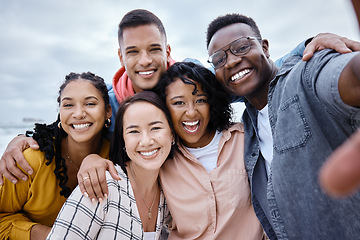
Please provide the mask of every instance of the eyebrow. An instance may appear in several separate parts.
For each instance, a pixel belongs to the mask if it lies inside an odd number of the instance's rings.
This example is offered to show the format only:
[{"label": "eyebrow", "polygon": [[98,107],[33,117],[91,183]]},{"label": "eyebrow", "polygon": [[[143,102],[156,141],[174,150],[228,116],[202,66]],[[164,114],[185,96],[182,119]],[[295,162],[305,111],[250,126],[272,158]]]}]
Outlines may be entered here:
[{"label": "eyebrow", "polygon": [[185,98],[182,96],[176,96],[172,98],[171,97],[170,101],[173,100],[175,100],[179,98]]},{"label": "eyebrow", "polygon": [[[162,45],[157,43],[153,43],[155,44],[151,44],[150,47],[162,47]],[[138,47],[136,46],[129,46],[125,48],[125,51],[128,50],[134,49]]]},{"label": "eyebrow", "polygon": [[[151,126],[157,124],[165,124],[161,121],[154,121],[152,122],[151,122],[147,125]],[[132,125],[128,125],[130,126],[126,127],[125,131],[126,130],[133,128],[137,128],[139,126],[134,124]]]},{"label": "eyebrow", "polygon": [[[170,101],[175,100],[179,98],[182,99],[180,98],[184,98],[184,96],[176,96],[172,98],[171,97]],[[203,93],[204,94],[196,94],[196,96],[200,97],[204,96],[207,97],[207,94]]]},{"label": "eyebrow", "polygon": [[[98,98],[94,96],[89,96],[85,98],[85,100],[94,99],[98,100]],[[61,99],[61,103],[62,102],[65,100],[71,100],[74,98],[69,97],[65,97]]]}]

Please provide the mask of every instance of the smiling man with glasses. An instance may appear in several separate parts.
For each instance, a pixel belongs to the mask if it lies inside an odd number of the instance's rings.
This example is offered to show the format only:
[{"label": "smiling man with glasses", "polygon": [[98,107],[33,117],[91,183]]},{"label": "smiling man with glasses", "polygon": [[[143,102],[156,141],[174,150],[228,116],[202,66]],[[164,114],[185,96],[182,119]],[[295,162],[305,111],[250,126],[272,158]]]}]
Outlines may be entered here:
[{"label": "smiling man with glasses", "polygon": [[[243,116],[245,135],[245,164],[251,186],[252,204],[261,224],[270,239],[359,239],[360,226],[359,222],[360,214],[360,191],[348,199],[340,200],[332,199],[321,191],[318,181],[318,172],[326,158],[360,126],[360,53],[340,54],[328,49],[315,53],[311,60],[307,62],[301,61],[300,57],[295,56],[288,58],[280,69],[270,59],[269,42],[261,37],[259,29],[253,19],[239,14],[230,14],[219,17],[209,24],[207,35],[207,41],[209,60],[215,69],[216,78],[230,94],[245,98],[246,109]],[[360,50],[355,45],[353,50]]]}]

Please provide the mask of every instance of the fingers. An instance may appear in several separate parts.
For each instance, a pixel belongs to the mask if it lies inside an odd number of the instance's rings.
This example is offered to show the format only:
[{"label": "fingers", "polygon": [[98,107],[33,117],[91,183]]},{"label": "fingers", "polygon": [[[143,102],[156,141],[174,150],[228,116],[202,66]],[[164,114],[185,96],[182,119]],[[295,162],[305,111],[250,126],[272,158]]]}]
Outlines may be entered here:
[{"label": "fingers", "polygon": [[113,178],[116,180],[121,180],[120,176],[119,176],[117,171],[113,163],[114,162],[112,162],[109,160],[107,161],[108,167],[107,169],[112,177]]},{"label": "fingers", "polygon": [[355,42],[344,37],[339,38],[341,39],[334,40],[331,44],[330,42],[328,48],[331,48],[338,52],[343,54],[352,52],[352,48],[356,48],[356,46]]},{"label": "fingers", "polygon": [[345,53],[349,53],[353,51],[359,51],[360,49],[360,42],[355,41],[348,39],[349,38],[339,36],[335,34],[329,33],[321,33],[314,37],[313,39],[306,47],[303,54],[303,60],[306,61],[310,60],[313,55],[316,51],[319,51],[325,49],[333,49],[338,52],[343,54]]},{"label": "fingers", "polygon": [[335,197],[343,197],[347,196],[351,194],[360,188],[360,131],[358,130],[352,137],[335,151],[325,163],[320,172],[319,179],[321,185],[326,192],[331,195]]},{"label": "fingers", "polygon": [[35,150],[38,150],[39,148],[39,146],[37,142],[31,137],[28,137],[26,138],[27,142],[27,146],[31,146],[29,147]]},{"label": "fingers", "polygon": [[[26,172],[30,175],[33,173],[33,169],[31,167],[25,159],[22,152],[30,145],[38,148],[36,141],[34,139],[23,136],[25,135],[21,135],[14,138],[8,145],[0,161],[0,174],[8,179],[15,184],[18,182],[18,179],[23,179],[21,180],[27,181],[28,177],[21,169],[16,166],[16,161],[20,167]],[[0,183],[2,186],[3,182],[3,177],[1,177]]]},{"label": "fingers", "polygon": [[78,180],[78,184],[81,192],[85,197],[89,197],[89,196],[85,188],[83,179],[84,179],[81,174],[80,176],[78,172],[77,176]]},{"label": "fingers", "polygon": [[311,59],[313,55],[316,50],[315,45],[310,43],[309,43],[305,49],[303,53],[303,57],[302,59],[303,61],[307,61]]},{"label": "fingers", "polygon": [[19,165],[23,165],[27,166],[28,171],[30,169],[32,175],[32,170],[31,168],[24,158],[22,152],[16,152],[12,154],[9,152],[5,152],[0,161],[0,174],[2,175],[1,179],[0,184],[3,185],[3,178],[4,177],[11,181],[12,183],[16,184],[18,181],[18,179],[22,179],[23,181],[27,181],[28,177],[16,164],[15,159],[17,159],[19,164]]},{"label": "fingers", "polygon": [[94,168],[93,170],[85,174],[80,175],[78,174],[79,187],[84,196],[89,197],[93,203],[97,201],[98,201],[102,202],[108,195],[108,191],[106,179],[105,170],[103,171],[97,172]]},{"label": "fingers", "polygon": [[349,39],[345,37],[343,37],[342,40],[346,46],[346,48],[352,51],[360,51],[360,42]]},{"label": "fingers", "polygon": [[112,162],[103,158],[96,154],[91,154],[85,157],[81,165],[77,176],[80,189],[84,196],[88,196],[94,203],[97,200],[101,201],[105,199],[108,195],[108,190],[106,178],[106,170],[110,164],[113,168]]},{"label": "fingers", "polygon": [[[19,166],[26,172],[30,175],[33,174],[33,170],[29,164],[24,157],[23,153],[20,151],[15,151],[12,153],[13,159],[10,158],[12,158],[10,155],[9,160],[9,164],[13,162],[14,162],[14,165],[11,164],[11,167],[14,167],[14,169],[10,168],[10,166],[8,166],[8,169],[17,177],[24,180],[25,181],[27,180],[27,176],[15,165],[15,160]],[[26,179],[23,178],[25,177]]]}]

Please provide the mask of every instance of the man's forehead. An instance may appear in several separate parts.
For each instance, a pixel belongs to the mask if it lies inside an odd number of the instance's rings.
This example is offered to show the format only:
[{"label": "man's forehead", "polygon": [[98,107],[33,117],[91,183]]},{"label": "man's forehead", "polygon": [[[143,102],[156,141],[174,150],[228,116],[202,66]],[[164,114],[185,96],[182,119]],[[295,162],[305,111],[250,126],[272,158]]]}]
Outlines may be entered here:
[{"label": "man's forehead", "polygon": [[132,27],[128,27],[123,30],[122,39],[121,38],[121,43],[128,45],[128,44],[132,45],[132,43],[141,42],[146,42],[146,40],[150,40],[154,43],[158,43],[161,44],[165,43],[166,40],[164,35],[155,24],[147,24],[145,25],[141,25]]},{"label": "man's forehead", "polygon": [[217,50],[224,47],[233,41],[241,37],[255,36],[254,35],[254,33],[250,26],[246,24],[242,23],[235,23],[230,25],[229,25],[222,28],[217,31],[213,36],[209,44],[209,53]]}]

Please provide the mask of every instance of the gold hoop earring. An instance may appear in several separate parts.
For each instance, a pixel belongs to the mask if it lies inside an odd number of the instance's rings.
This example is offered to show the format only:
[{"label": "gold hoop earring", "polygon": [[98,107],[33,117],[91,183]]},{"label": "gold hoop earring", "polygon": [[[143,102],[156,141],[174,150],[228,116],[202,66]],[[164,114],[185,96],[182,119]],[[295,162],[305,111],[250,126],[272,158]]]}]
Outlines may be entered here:
[{"label": "gold hoop earring", "polygon": [[58,128],[61,129],[62,129],[61,122],[58,123]]}]

